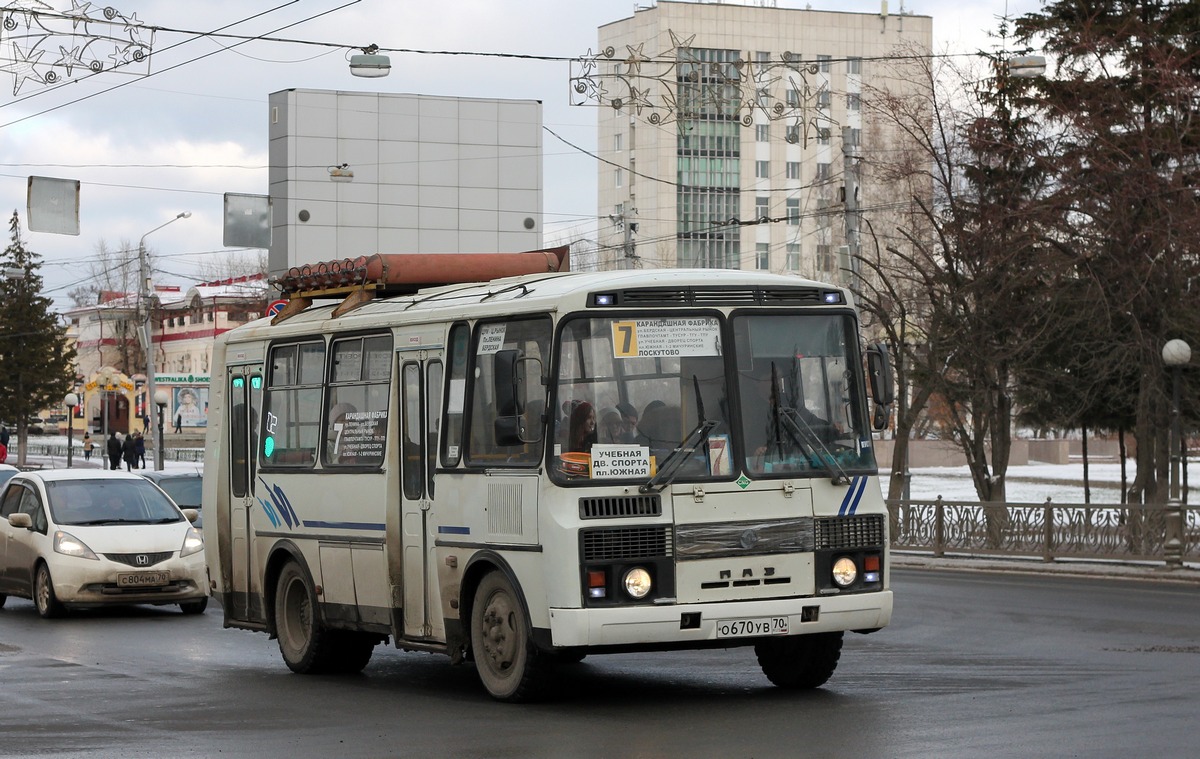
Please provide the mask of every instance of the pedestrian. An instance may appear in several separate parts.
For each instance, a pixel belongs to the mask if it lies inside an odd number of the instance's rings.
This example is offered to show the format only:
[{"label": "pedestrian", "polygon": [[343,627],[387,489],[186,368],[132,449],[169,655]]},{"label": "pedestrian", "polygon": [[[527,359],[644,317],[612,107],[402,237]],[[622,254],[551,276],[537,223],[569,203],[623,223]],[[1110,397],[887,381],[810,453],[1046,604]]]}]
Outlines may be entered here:
[{"label": "pedestrian", "polygon": [[135,447],[138,465],[137,463],[134,468],[146,469],[145,458],[146,450],[144,436],[140,433],[136,433],[135,440]]},{"label": "pedestrian", "polygon": [[130,471],[137,466],[137,454],[134,433],[127,433],[121,447],[121,457],[125,460],[127,471]]},{"label": "pedestrian", "polygon": [[177,413],[175,417],[174,426],[174,432],[177,434],[181,433],[182,427],[182,413]]},{"label": "pedestrian", "polygon": [[89,461],[94,448],[94,444],[90,436],[90,432],[85,432],[83,443],[83,449],[85,461]]},{"label": "pedestrian", "polygon": [[2,425],[4,426],[0,426],[0,445],[7,447],[10,439],[10,433],[6,425]]},{"label": "pedestrian", "polygon": [[111,470],[118,470],[120,465],[122,450],[122,442],[117,436],[117,431],[112,431],[109,438],[106,442],[106,450],[108,457]]},{"label": "pedestrian", "polygon": [[7,447],[4,443],[0,443],[0,464],[6,463],[7,459],[8,452]]}]

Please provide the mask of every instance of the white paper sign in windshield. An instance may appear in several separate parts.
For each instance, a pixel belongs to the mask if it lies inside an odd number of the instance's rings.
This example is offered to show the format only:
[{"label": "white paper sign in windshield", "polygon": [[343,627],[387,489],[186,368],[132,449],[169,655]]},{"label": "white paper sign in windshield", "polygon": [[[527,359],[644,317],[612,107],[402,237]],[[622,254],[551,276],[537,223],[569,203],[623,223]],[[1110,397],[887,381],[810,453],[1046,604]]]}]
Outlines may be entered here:
[{"label": "white paper sign in windshield", "polygon": [[591,449],[591,477],[595,479],[615,477],[650,477],[650,461],[649,448],[635,445],[607,444],[594,444]]},{"label": "white paper sign in windshield", "polygon": [[695,318],[679,318],[614,321],[612,325],[614,357],[620,358],[711,356],[720,356],[719,324],[715,319],[699,317]]},{"label": "white paper sign in windshield", "polygon": [[477,354],[482,355],[493,354],[502,349],[505,337],[506,325],[502,323],[498,324],[488,324],[481,327]]}]

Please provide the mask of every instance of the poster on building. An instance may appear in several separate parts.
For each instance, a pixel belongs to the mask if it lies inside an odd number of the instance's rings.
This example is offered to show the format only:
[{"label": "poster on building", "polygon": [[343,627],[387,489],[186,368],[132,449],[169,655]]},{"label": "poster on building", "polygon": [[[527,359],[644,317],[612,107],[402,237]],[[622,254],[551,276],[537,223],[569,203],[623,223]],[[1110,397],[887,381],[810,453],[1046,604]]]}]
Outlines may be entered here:
[{"label": "poster on building", "polygon": [[196,387],[178,387],[173,389],[173,411],[171,419],[174,428],[177,432],[184,428],[206,427],[207,423],[208,401],[208,388]]}]

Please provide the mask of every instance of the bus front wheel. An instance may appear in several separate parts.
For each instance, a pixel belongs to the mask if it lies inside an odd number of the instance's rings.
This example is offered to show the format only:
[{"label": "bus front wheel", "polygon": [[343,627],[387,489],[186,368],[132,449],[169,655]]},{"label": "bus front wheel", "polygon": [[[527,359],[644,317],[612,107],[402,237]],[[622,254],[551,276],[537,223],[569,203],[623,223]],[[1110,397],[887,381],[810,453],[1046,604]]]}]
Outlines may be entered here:
[{"label": "bus front wheel", "polygon": [[762,671],[775,686],[792,689],[810,689],[820,687],[833,675],[840,657],[843,639],[843,632],[833,632],[764,639],[755,644],[755,652]]},{"label": "bus front wheel", "polygon": [[516,702],[532,700],[541,695],[547,684],[552,666],[549,656],[542,654],[531,642],[530,627],[517,594],[509,580],[501,572],[495,571],[485,576],[475,592],[471,615],[471,641],[472,653],[480,679],[491,696],[499,701]]},{"label": "bus front wheel", "polygon": [[329,671],[336,655],[334,636],[320,622],[316,593],[306,571],[295,562],[290,562],[284,568],[277,581],[274,607],[275,629],[281,654],[289,669],[300,674],[315,674]]}]

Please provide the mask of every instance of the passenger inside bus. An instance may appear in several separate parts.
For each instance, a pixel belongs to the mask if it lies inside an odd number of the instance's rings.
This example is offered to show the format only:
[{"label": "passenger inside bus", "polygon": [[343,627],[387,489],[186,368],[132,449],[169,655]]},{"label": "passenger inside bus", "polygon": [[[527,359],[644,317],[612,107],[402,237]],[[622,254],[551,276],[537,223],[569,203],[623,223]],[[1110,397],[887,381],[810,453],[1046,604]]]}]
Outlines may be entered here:
[{"label": "passenger inside bus", "polygon": [[595,409],[589,402],[578,402],[571,411],[568,451],[588,453],[597,441],[597,422]]}]

